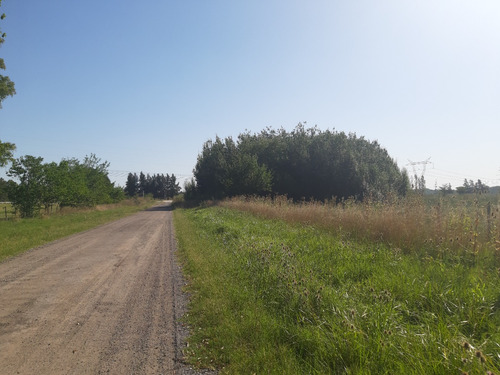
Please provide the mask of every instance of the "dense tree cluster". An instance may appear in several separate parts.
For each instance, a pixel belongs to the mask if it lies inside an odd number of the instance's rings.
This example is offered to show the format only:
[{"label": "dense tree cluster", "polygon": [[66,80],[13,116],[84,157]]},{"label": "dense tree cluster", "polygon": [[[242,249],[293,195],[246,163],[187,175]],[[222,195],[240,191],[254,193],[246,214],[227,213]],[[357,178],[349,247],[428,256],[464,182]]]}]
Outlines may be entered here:
[{"label": "dense tree cluster", "polygon": [[152,195],[156,199],[165,199],[172,198],[179,193],[181,189],[174,174],[170,175],[156,174],[152,176],[148,174],[146,175],[141,171],[139,176],[135,173],[129,173],[127,179],[126,185],[124,189],[126,194],[131,197],[136,196]]},{"label": "dense tree cluster", "polygon": [[444,195],[448,195],[453,194],[454,191],[450,183],[446,183],[448,184],[442,184],[444,185],[440,186],[439,191]]},{"label": "dense tree cluster", "polygon": [[475,184],[473,180],[469,180],[465,179],[463,185],[464,186],[457,187],[456,191],[457,191],[458,194],[468,194],[472,193],[485,194],[489,192],[490,188],[479,179],[478,179],[476,183]]},{"label": "dense tree cluster", "polygon": [[9,202],[8,191],[12,188],[10,187],[15,185],[15,182],[11,180],[8,180],[8,181],[2,178],[0,178],[0,202]]},{"label": "dense tree cluster", "polygon": [[283,194],[295,199],[325,199],[354,197],[361,200],[365,197],[382,198],[390,194],[405,195],[409,188],[409,180],[405,170],[401,171],[395,162],[376,141],[371,142],[354,134],[347,134],[328,130],[322,131],[315,127],[307,129],[300,123],[292,132],[268,128],[257,134],[241,133],[236,142],[231,138],[210,140],[205,143],[194,170],[196,185],[190,184],[190,190],[196,189],[197,194],[203,199],[252,194]]},{"label": "dense tree cluster", "polygon": [[41,207],[47,209],[53,205],[91,207],[99,204],[116,202],[124,198],[123,190],[109,181],[107,169],[110,163],[104,162],[92,154],[81,162],[76,159],[65,159],[59,163],[43,163],[43,158],[29,155],[14,160],[7,174],[18,182],[10,181],[7,186],[8,196],[13,205],[22,217],[33,217],[38,213]]}]

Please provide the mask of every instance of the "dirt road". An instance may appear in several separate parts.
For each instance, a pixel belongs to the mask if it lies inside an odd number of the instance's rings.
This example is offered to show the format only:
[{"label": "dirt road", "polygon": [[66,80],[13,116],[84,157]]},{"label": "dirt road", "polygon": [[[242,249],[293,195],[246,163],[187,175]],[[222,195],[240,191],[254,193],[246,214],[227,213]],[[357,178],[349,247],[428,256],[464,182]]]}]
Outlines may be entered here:
[{"label": "dirt road", "polygon": [[182,278],[174,257],[175,244],[170,207],[165,204],[89,231],[75,235],[29,252],[0,264],[0,374],[194,374],[180,362],[183,329],[178,320],[185,306],[185,297],[181,294]]}]

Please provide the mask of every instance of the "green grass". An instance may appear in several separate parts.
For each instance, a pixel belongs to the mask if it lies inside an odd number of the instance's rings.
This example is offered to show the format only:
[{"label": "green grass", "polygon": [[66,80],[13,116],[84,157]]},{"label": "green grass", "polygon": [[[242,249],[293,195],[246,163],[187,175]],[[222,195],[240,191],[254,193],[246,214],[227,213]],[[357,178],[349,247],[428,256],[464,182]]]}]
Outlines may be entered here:
[{"label": "green grass", "polygon": [[185,354],[193,365],[220,369],[221,373],[238,374],[448,374],[500,372],[500,287],[499,276],[500,256],[492,250],[475,253],[428,253],[424,250],[407,253],[383,243],[355,240],[314,227],[258,218],[250,214],[219,207],[175,210],[174,214],[181,259],[189,281],[189,290],[192,294],[191,308],[187,319],[192,333]]},{"label": "green grass", "polygon": [[30,249],[69,235],[79,232],[87,230],[123,217],[147,208],[155,203],[151,200],[131,200],[114,205],[101,206],[97,209],[78,210],[74,210],[67,213],[57,214],[40,218],[3,220],[0,221],[0,261]]}]

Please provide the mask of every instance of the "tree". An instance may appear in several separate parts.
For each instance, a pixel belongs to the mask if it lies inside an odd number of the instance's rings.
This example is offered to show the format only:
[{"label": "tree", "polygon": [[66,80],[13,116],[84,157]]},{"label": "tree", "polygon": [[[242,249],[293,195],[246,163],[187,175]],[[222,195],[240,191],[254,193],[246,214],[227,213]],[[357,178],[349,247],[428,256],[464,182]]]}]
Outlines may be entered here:
[{"label": "tree", "polygon": [[417,174],[415,174],[413,179],[414,181],[414,190],[419,193],[422,194],[424,194],[426,187],[426,182],[424,177],[422,174],[419,178]]},{"label": "tree", "polygon": [[20,184],[14,184],[9,190],[9,197],[16,209],[20,211],[22,217],[32,217],[38,214],[41,205],[47,210],[54,204],[59,204],[59,206],[90,207],[100,204],[117,202],[124,198],[123,189],[115,186],[110,181],[107,174],[108,162],[103,162],[93,154],[86,157],[82,163],[76,159],[64,159],[59,163],[42,163],[43,159],[28,155],[14,160],[8,174],[18,180]]},{"label": "tree", "polygon": [[2,142],[0,139],[0,167],[4,167],[10,162],[13,160],[13,152],[16,148],[15,144],[7,142]]},{"label": "tree", "polygon": [[269,193],[271,190],[272,174],[265,165],[259,164],[257,155],[243,152],[231,137],[226,138],[224,142],[217,136],[215,141],[209,140],[204,144],[202,152],[198,157],[194,172],[197,184],[197,190],[205,199],[219,199],[228,196]]},{"label": "tree", "polygon": [[124,190],[125,192],[128,196],[133,197],[137,195],[139,188],[139,179],[136,173],[132,174],[133,173],[129,173],[127,178],[126,185]]},{"label": "tree", "polygon": [[474,188],[475,192],[481,194],[485,194],[489,193],[489,186],[488,186],[485,184],[479,179],[478,180],[474,186]]},{"label": "tree", "polygon": [[0,178],[0,202],[10,201],[9,200],[8,193],[16,184],[14,181],[10,180],[7,181],[2,178]]},{"label": "tree", "polygon": [[[14,84],[8,76],[0,75],[0,108],[2,108],[1,104],[4,99],[8,96],[12,96],[16,93],[15,90]],[[0,28],[0,47],[4,43],[6,35],[4,32],[3,34]],[[5,70],[6,68],[4,60],[0,57],[0,69]],[[1,13],[0,20],[2,20],[6,17],[5,13]],[[0,7],[1,5],[1,0],[0,1]],[[1,158],[1,153],[0,156]]]},{"label": "tree", "polygon": [[138,193],[143,196],[148,192],[146,191],[148,187],[147,185],[148,185],[146,177],[142,171],[141,170],[139,177],[139,186]]},{"label": "tree", "polygon": [[62,176],[61,169],[57,163],[54,162],[42,165],[44,178],[41,193],[41,202],[45,208],[45,211],[48,213],[53,204],[57,204],[60,200],[66,184],[62,183]]},{"label": "tree", "polygon": [[166,184],[167,198],[172,198],[178,194],[180,193],[181,189],[179,184],[175,175],[173,173],[170,177],[167,173],[166,180]]},{"label": "tree", "polygon": [[450,183],[446,184],[444,184],[439,188],[440,192],[444,195],[451,194],[453,193],[453,191],[452,187]]},{"label": "tree", "polygon": [[194,170],[196,181],[196,190],[202,198],[221,198],[227,196],[243,194],[277,194],[286,195],[298,201],[303,198],[323,200],[335,198],[339,200],[350,197],[361,199],[368,197],[379,199],[393,195],[405,195],[409,188],[408,172],[399,169],[396,163],[376,141],[371,142],[352,133],[348,134],[328,130],[323,132],[316,127],[306,129],[303,124],[299,124],[296,128],[290,132],[268,128],[257,134],[244,133],[239,135],[237,143],[230,138],[222,140],[218,137],[205,143]]},{"label": "tree", "polygon": [[184,186],[184,199],[187,201],[192,201],[197,199],[198,197],[196,182],[194,178],[190,178],[192,179],[188,181],[185,181]]},{"label": "tree", "polygon": [[135,174],[129,173],[124,191],[129,196],[134,196],[139,193],[142,195],[150,194],[156,199],[164,199],[171,198],[178,194],[181,189],[174,174],[171,175],[167,174],[155,174],[152,176],[148,174],[146,176],[141,170],[139,177]]},{"label": "tree", "polygon": [[110,194],[114,187],[114,184],[110,182],[107,170],[110,164],[108,161],[103,161],[94,154],[85,157],[82,166],[85,176],[88,193],[86,201],[86,206],[94,206],[101,203],[111,203]]},{"label": "tree", "polygon": [[44,179],[43,168],[42,164],[43,158],[28,155],[13,161],[7,175],[18,179],[20,182],[9,191],[9,197],[13,205],[20,213],[21,217],[33,217],[37,214],[42,202]]},{"label": "tree", "polygon": [[476,193],[481,194],[488,193],[489,191],[489,186],[485,185],[479,178],[475,184],[472,179],[466,180],[468,179],[464,179],[464,181],[463,186],[457,187],[457,193],[462,194],[469,194]]}]

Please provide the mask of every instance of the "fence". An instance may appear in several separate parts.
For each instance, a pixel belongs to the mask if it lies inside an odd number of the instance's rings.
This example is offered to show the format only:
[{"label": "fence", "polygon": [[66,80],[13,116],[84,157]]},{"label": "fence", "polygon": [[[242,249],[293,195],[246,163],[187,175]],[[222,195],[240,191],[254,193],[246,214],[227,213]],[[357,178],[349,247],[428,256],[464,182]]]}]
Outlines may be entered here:
[{"label": "fence", "polygon": [[11,204],[11,202],[0,202],[0,220],[8,220],[16,217],[16,214],[14,209]]}]

